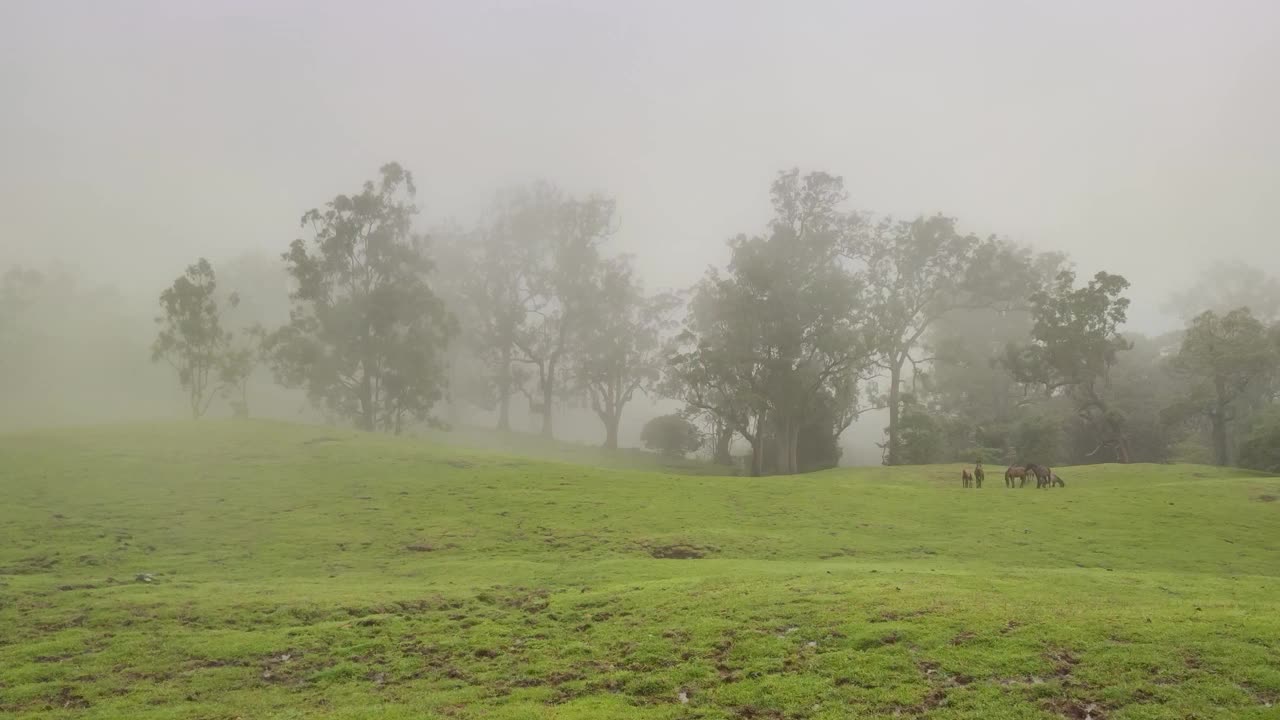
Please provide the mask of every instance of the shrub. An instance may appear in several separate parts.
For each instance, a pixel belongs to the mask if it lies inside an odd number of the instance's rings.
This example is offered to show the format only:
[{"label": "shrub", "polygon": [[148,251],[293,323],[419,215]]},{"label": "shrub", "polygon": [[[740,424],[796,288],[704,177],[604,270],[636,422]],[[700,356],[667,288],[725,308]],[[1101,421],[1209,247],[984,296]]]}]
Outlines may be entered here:
[{"label": "shrub", "polygon": [[1280,411],[1274,410],[1259,420],[1241,445],[1239,451],[1239,462],[1243,467],[1274,473],[1280,473]]},{"label": "shrub", "polygon": [[642,429],[641,440],[645,447],[672,457],[682,457],[699,449],[703,443],[702,435],[692,423],[679,415],[673,414],[652,418]]}]

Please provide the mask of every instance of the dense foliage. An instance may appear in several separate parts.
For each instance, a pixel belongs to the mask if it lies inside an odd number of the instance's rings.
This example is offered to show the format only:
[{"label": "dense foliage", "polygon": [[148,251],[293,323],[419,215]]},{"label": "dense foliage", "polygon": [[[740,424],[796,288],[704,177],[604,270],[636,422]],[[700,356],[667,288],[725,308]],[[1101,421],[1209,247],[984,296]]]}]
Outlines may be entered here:
[{"label": "dense foliage", "polygon": [[653,418],[644,425],[641,435],[641,441],[646,448],[673,457],[682,457],[698,450],[703,444],[703,437],[696,426],[680,415],[670,414]]}]

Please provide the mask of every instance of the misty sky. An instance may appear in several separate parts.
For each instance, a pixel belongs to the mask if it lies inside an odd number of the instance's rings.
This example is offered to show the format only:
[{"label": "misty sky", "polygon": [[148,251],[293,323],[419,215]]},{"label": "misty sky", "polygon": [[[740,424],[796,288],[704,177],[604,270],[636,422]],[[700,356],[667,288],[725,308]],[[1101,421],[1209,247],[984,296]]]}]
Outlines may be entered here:
[{"label": "misty sky", "polygon": [[481,2],[80,2],[5,0],[0,12],[0,262],[70,260],[127,288],[156,292],[199,254],[218,260],[252,248],[278,254],[296,236],[300,213],[340,192],[354,191],[385,161],[397,159],[415,172],[427,222],[449,216],[471,221],[498,186],[545,176],[576,192],[601,191],[617,196],[622,220],[617,247],[635,254],[652,288],[687,285],[726,256],[725,237],[759,229],[768,217],[767,188],[776,170],[792,166],[842,174],[858,208],[897,214],[940,211],[960,218],[963,228],[1069,251],[1084,273],[1105,267],[1134,281],[1131,327],[1160,330],[1170,325],[1157,306],[1211,258],[1240,258],[1280,274],[1280,235],[1272,218],[1280,185],[1280,10],[1278,2]]}]

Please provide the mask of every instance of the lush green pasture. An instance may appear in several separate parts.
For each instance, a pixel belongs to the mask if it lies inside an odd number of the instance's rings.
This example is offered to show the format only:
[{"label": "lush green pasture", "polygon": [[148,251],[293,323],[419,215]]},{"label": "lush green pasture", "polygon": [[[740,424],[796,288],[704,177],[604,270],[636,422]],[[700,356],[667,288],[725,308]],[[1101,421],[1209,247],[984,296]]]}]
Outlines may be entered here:
[{"label": "lush green pasture", "polygon": [[328,429],[261,423],[204,423],[88,429],[0,437],[0,716],[96,718],[1062,718],[1280,718],[1280,492],[1280,479],[1192,466],[1105,466],[1061,469],[1067,488],[1006,490],[993,469],[983,490],[961,490],[958,467],[841,470],[799,477],[753,479],[692,476],[550,463]]}]

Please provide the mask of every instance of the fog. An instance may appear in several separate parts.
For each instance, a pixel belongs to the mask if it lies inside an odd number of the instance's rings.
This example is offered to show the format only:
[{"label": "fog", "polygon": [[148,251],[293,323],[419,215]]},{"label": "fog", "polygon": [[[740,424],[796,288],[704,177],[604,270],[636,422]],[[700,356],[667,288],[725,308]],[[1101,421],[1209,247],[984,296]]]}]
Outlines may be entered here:
[{"label": "fog", "polygon": [[[632,254],[647,289],[684,289],[728,259],[727,237],[761,229],[770,219],[769,186],[778,171],[794,167],[841,175],[853,207],[903,217],[940,212],[957,218],[963,231],[1065,253],[1085,277],[1102,268],[1131,280],[1128,330],[1157,336],[1184,324],[1166,301],[1213,261],[1229,259],[1280,276],[1273,211],[1280,188],[1280,94],[1275,93],[1280,5],[1270,2],[951,3],[543,2],[19,2],[0,4],[0,159],[0,267],[71,268],[85,292],[111,287],[138,315],[103,321],[92,299],[82,298],[71,312],[114,343],[133,332],[144,350],[132,372],[158,378],[155,393],[127,391],[102,366],[80,373],[71,357],[58,388],[26,386],[27,394],[73,397],[6,419],[9,425],[180,415],[182,408],[147,355],[157,294],[199,256],[220,266],[248,256],[275,259],[299,233],[298,217],[339,193],[354,191],[389,160],[414,171],[422,227],[475,222],[498,189],[545,178],[576,194],[600,193],[617,199],[618,227],[608,249]],[[883,421],[869,415],[848,432],[846,461],[874,462]],[[299,398],[283,395],[266,403],[277,417],[314,418]],[[642,400],[624,417],[623,444],[632,444],[651,409]],[[590,418],[561,424],[566,438],[597,441],[599,426]],[[288,318],[281,285],[267,315]]]}]

